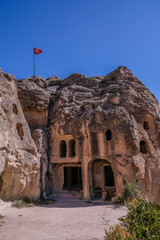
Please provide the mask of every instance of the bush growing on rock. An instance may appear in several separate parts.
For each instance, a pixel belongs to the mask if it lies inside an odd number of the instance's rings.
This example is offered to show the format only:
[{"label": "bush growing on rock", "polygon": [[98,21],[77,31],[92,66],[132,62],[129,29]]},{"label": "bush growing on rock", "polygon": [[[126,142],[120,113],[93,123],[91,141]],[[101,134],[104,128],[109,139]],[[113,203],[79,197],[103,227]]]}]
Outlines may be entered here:
[{"label": "bush growing on rock", "polygon": [[131,202],[134,199],[136,199],[140,197],[140,193],[138,189],[138,187],[135,181],[133,179],[132,181],[128,182],[130,181],[126,182],[126,184],[124,186],[124,191],[123,195],[117,197],[118,202],[125,204],[123,203],[127,202]]}]

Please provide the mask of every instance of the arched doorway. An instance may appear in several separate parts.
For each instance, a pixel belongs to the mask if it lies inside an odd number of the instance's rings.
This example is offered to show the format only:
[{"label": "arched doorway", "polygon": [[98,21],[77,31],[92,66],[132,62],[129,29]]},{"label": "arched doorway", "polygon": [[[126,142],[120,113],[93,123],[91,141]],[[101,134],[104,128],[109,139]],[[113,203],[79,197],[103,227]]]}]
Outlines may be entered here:
[{"label": "arched doorway", "polygon": [[114,173],[111,164],[106,160],[101,159],[97,159],[90,162],[89,167],[89,188],[91,199],[96,199],[111,200],[112,197],[114,197],[116,190],[115,186]]}]

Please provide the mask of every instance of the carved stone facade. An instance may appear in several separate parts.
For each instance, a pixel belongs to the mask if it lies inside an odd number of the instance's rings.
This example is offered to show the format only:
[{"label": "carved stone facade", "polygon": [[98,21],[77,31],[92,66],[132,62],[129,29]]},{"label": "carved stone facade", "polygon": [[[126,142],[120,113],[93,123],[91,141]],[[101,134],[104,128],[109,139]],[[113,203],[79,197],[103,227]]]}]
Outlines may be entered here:
[{"label": "carved stone facade", "polygon": [[[24,115],[29,125],[30,130],[39,154],[41,166],[40,171],[40,180],[41,196],[63,192],[72,191],[78,194],[85,199],[109,199],[123,192],[123,187],[125,182],[133,179],[137,181],[143,197],[148,200],[160,202],[160,129],[159,108],[157,100],[143,84],[125,67],[121,66],[106,76],[87,77],[80,74],[73,74],[66,79],[62,80],[55,76],[48,79],[44,79],[40,77],[33,77],[18,81],[18,95]],[[20,138],[24,138],[25,132],[23,132],[21,126],[17,125]],[[18,111],[13,106],[13,113]]]}]

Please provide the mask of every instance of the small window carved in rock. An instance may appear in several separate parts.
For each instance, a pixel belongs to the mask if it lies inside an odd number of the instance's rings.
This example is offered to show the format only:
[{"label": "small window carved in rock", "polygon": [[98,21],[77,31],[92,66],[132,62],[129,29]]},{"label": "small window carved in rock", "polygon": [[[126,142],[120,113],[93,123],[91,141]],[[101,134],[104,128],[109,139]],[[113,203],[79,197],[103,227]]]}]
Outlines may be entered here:
[{"label": "small window carved in rock", "polygon": [[18,112],[17,107],[14,103],[13,106],[13,113],[17,115],[18,115]]},{"label": "small window carved in rock", "polygon": [[140,144],[140,152],[144,154],[147,153],[147,149],[145,141],[141,141]]},{"label": "small window carved in rock", "polygon": [[60,157],[66,157],[67,148],[66,147],[66,143],[63,139],[60,143]]},{"label": "small window carved in rock", "polygon": [[76,156],[75,147],[75,139],[74,141],[73,139],[69,141],[69,157],[73,157]]},{"label": "small window carved in rock", "polygon": [[108,129],[106,132],[106,140],[109,141],[112,139],[112,134],[111,130]]},{"label": "small window carved in rock", "polygon": [[23,124],[19,123],[17,125],[17,130],[18,134],[21,138],[22,140],[23,138],[24,134],[23,130],[22,125]]},{"label": "small window carved in rock", "polygon": [[145,120],[143,126],[145,130],[148,130],[149,128],[149,123],[146,121]]}]

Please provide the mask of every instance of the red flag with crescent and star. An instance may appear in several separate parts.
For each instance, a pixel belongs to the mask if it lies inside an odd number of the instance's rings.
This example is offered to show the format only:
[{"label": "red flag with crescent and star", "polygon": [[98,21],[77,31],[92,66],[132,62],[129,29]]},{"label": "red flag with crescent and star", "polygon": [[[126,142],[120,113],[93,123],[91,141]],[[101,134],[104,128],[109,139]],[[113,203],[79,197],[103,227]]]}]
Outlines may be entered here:
[{"label": "red flag with crescent and star", "polygon": [[33,48],[34,55],[39,54],[41,54],[43,51],[37,48]]}]

